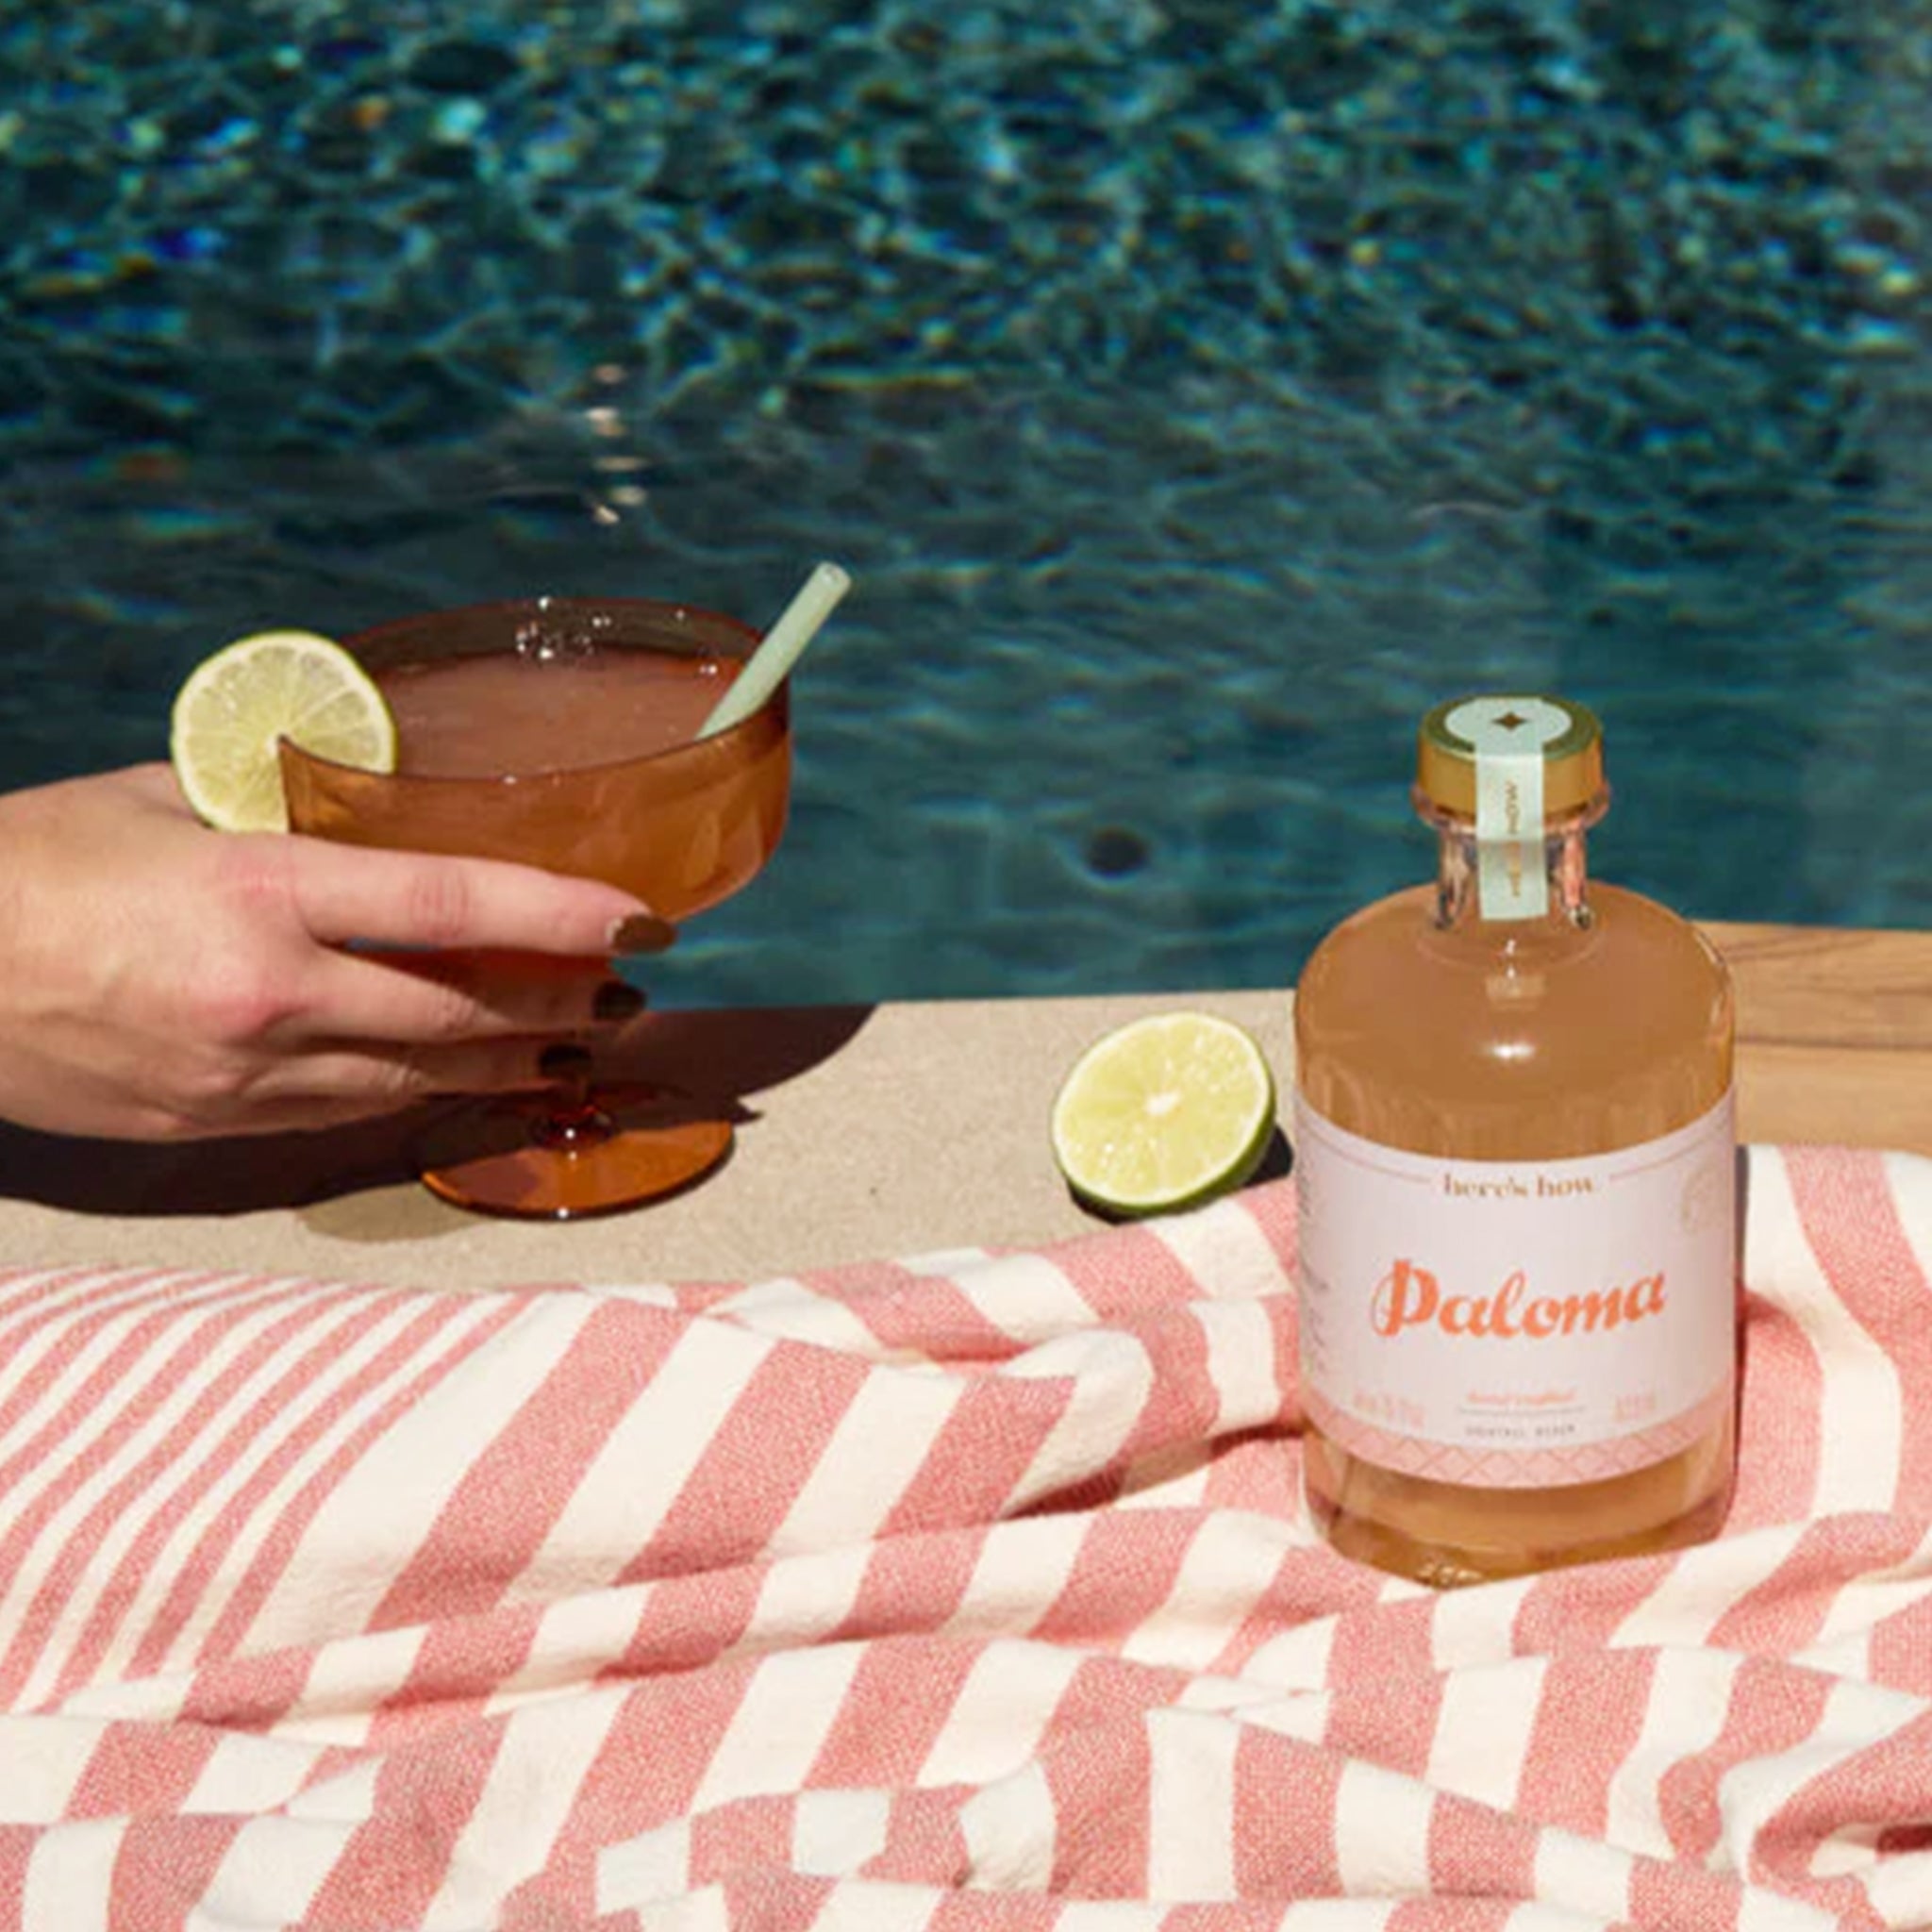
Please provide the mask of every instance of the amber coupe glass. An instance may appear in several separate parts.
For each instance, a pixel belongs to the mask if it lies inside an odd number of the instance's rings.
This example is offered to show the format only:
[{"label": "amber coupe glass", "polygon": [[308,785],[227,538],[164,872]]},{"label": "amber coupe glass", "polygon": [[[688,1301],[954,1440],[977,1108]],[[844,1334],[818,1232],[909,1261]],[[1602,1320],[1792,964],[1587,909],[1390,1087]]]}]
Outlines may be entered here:
[{"label": "amber coupe glass", "polygon": [[[789,693],[783,685],[752,717],[713,736],[627,755],[610,743],[612,708],[584,663],[628,653],[693,673],[711,665],[714,694],[759,642],[759,632],[728,616],[644,600],[546,598],[455,609],[391,623],[344,641],[398,705],[400,744],[397,773],[384,775],[337,765],[283,741],[281,758],[291,829],[344,843],[495,858],[602,879],[631,891],[661,918],[678,924],[740,891],[765,865],[783,833],[791,783]],[[439,1124],[422,1160],[425,1184],[458,1206],[511,1215],[564,1220],[633,1205],[686,1185],[720,1161],[732,1145],[732,1124],[673,1090],[642,1083],[599,1084],[588,1078],[544,1093],[483,1100]],[[514,657],[517,703],[508,706],[491,670],[465,669],[485,690],[459,727],[461,775],[449,775],[446,746],[433,774],[411,771],[410,728],[396,682],[446,660]],[[519,749],[540,711],[554,747],[534,760]],[[591,762],[568,762],[580,721],[583,740],[601,738]]]}]

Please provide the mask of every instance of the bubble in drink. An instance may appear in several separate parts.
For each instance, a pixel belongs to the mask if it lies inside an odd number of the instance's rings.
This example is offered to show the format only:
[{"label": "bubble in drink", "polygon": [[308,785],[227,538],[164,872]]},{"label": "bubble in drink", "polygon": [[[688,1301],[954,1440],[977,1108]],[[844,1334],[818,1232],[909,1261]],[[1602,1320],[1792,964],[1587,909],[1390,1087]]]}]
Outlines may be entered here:
[{"label": "bubble in drink", "polygon": [[529,664],[570,664],[587,662],[598,650],[598,640],[590,628],[577,624],[558,625],[538,618],[520,626],[515,635],[515,647],[518,657]]}]

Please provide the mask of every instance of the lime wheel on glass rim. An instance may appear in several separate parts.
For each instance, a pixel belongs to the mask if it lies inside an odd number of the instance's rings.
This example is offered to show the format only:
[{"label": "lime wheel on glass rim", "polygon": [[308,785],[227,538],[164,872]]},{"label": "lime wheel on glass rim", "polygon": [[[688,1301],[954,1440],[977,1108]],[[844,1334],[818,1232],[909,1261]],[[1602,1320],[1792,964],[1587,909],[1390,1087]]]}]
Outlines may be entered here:
[{"label": "lime wheel on glass rim", "polygon": [[175,774],[191,807],[208,824],[223,831],[285,831],[289,825],[276,745],[282,738],[341,764],[387,774],[395,768],[397,734],[387,702],[372,678],[343,646],[314,633],[285,629],[248,636],[215,652],[193,669],[175,695],[171,719],[170,752]]}]

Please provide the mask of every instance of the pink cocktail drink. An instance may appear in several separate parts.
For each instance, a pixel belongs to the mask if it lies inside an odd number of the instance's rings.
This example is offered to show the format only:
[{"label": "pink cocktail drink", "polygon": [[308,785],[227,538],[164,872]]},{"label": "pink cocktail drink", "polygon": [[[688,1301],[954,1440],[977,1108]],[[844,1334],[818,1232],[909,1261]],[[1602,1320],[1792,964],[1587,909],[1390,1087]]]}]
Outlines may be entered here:
[{"label": "pink cocktail drink", "polygon": [[653,756],[691,742],[740,668],[736,659],[716,656],[688,657],[642,648],[593,648],[559,664],[515,654],[456,658],[380,671],[376,675],[398,726],[399,768],[409,775],[453,777],[558,772]]},{"label": "pink cocktail drink", "polygon": [[[346,641],[383,691],[399,727],[397,770],[384,774],[336,765],[283,741],[281,758],[291,830],[349,844],[495,858],[604,880],[630,891],[661,919],[679,924],[741,890],[768,862],[785,828],[791,770],[789,693],[783,684],[747,718],[708,737],[699,732],[760,641],[757,630],[725,616],[647,601],[544,599],[448,611],[390,624]],[[423,1178],[448,1200],[502,1212],[561,1219],[631,1204],[682,1185],[720,1159],[733,1139],[728,1122],[695,1109],[681,1096],[636,1086],[545,1102],[495,1103],[482,1150],[430,1159]]]},{"label": "pink cocktail drink", "polygon": [[633,892],[662,918],[680,923],[739,891],[767,863],[783,831],[790,791],[791,738],[785,689],[742,724],[702,741],[695,734],[759,640],[758,632],[728,618],[655,603],[546,601],[478,608],[394,623],[348,641],[383,690],[398,723],[398,770],[388,775],[354,771],[284,746],[283,766],[292,828],[347,843],[494,857],[606,880]]}]

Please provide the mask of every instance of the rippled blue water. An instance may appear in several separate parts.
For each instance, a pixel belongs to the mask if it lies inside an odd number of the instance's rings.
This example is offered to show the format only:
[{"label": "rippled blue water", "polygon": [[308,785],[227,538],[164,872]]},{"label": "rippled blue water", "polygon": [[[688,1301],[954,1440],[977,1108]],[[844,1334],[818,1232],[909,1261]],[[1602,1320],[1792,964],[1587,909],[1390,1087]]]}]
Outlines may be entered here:
[{"label": "rippled blue water", "polygon": [[1598,870],[1706,915],[1932,925],[1932,791],[1923,781],[1932,686],[1932,387],[1925,351],[1932,25],[1920,5],[1787,0],[976,1],[392,5],[378,27],[310,0],[0,8],[0,540],[9,594],[0,780],[17,784],[158,753],[172,688],[212,643],[271,623],[337,630],[422,606],[541,591],[661,593],[769,619],[817,557],[841,558],[860,582],[800,678],[797,810],[780,862],[653,974],[668,998],[764,1001],[1286,983],[1327,923],[1428,864],[1405,795],[1413,723],[1436,696],[1497,682],[1565,689],[1605,715],[1618,806],[1594,843]]}]

